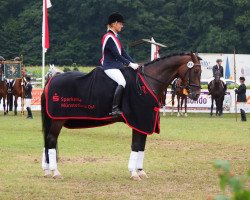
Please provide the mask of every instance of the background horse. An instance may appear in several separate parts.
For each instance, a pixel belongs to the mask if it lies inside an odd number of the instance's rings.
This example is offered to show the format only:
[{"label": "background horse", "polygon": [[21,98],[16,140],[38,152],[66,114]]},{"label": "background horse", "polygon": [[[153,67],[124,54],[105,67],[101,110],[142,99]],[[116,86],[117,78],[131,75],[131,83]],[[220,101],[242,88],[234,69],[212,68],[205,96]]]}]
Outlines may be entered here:
[{"label": "background horse", "polygon": [[211,92],[210,90],[211,96],[211,109],[210,116],[214,115],[213,114],[214,101],[215,101],[216,109],[216,116],[221,116],[223,113],[223,105],[224,97],[225,93],[224,84],[220,79],[220,72],[216,72],[215,74],[215,78],[210,84]]},{"label": "background horse", "polygon": [[171,95],[172,103],[172,111],[171,115],[173,114],[173,110],[175,101],[175,95],[177,98],[177,117],[182,116],[183,114],[182,110],[183,104],[184,102],[185,111],[184,116],[188,117],[187,116],[187,98],[188,94],[186,88],[185,90],[184,86],[182,82],[182,79],[178,78],[177,78],[174,83],[173,88],[172,97]]},{"label": "background horse", "polygon": [[[200,94],[200,87],[201,67],[200,62],[198,57],[192,53],[187,54],[176,54],[160,58],[144,65],[138,72],[145,80],[149,88],[154,92],[155,96],[159,99],[172,80],[177,76],[183,79],[184,86],[188,89],[190,99],[197,100]],[[46,103],[45,91],[41,98],[41,102],[42,110],[41,108],[44,139],[44,147],[42,163],[42,167],[45,173],[45,177],[53,175],[54,178],[59,178],[61,175],[57,167],[57,154],[56,150],[58,137],[63,126],[69,119],[59,120],[61,119],[53,120],[46,111]],[[133,129],[132,132],[132,139],[131,152],[128,166],[133,180],[139,180],[148,176],[143,169],[144,153],[147,135],[139,132]],[[124,122],[123,118],[111,118],[111,122]]]},{"label": "background horse", "polygon": [[22,78],[17,78],[19,79],[15,79],[11,90],[9,94],[8,102],[10,102],[11,97],[13,94],[14,98],[14,115],[17,115],[17,108],[18,104],[17,102],[19,97],[21,97],[21,103],[22,109],[21,114],[24,114],[23,105],[24,107],[24,92],[25,94],[24,86],[24,82]]},{"label": "background horse", "polygon": [[[8,106],[6,106],[7,94],[7,88],[6,81],[4,81],[0,80],[0,103],[2,99],[3,100],[3,104],[4,114],[5,116],[8,112]],[[1,74],[0,76],[1,78]]]}]

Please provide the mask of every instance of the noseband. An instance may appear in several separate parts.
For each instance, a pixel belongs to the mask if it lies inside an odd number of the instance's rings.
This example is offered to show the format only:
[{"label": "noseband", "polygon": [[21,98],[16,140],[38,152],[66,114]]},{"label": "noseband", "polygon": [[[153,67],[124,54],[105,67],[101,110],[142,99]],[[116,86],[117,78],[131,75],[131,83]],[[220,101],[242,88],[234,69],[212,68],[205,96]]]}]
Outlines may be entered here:
[{"label": "noseband", "polygon": [[191,70],[193,67],[200,66],[202,65],[200,64],[194,64],[192,68],[189,68],[188,69],[186,72],[184,77],[186,77],[186,76],[188,72],[188,78],[184,87],[186,88],[184,89],[191,90],[191,87],[195,87],[201,89],[201,86],[196,84],[191,83],[191,77],[192,79],[191,74]]}]

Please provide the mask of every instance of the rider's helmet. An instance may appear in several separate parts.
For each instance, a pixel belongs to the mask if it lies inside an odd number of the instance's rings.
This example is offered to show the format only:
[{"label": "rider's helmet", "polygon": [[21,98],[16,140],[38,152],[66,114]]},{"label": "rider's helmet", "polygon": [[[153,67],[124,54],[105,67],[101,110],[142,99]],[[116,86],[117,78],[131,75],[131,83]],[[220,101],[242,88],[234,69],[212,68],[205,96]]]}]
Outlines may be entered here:
[{"label": "rider's helmet", "polygon": [[222,59],[217,59],[216,61],[217,63],[222,62]]},{"label": "rider's helmet", "polygon": [[119,22],[124,23],[124,19],[122,15],[120,13],[116,12],[117,13],[112,13],[108,18],[108,24],[110,25],[115,22]]}]

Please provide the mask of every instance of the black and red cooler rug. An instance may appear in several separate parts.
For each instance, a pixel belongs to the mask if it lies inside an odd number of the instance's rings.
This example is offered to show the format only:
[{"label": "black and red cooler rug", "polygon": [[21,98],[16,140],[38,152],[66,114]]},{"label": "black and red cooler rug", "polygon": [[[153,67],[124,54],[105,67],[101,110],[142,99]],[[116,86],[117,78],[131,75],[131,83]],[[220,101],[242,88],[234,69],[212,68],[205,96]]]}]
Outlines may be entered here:
[{"label": "black and red cooler rug", "polygon": [[[46,99],[46,106],[47,114],[53,119],[65,119],[68,121],[64,124],[68,128],[86,128],[100,126],[110,124],[115,122],[112,116],[108,116],[112,109],[112,105],[113,97],[117,84],[105,74],[102,68],[98,67],[88,74],[84,74],[76,71],[68,72],[57,75],[50,79],[45,89]],[[159,133],[160,129],[159,124],[159,103],[156,97],[146,84],[142,76],[132,69],[130,68],[125,68],[122,73],[123,73],[127,83],[123,95],[121,108],[123,112],[122,119],[128,126],[142,133],[146,134]]]}]

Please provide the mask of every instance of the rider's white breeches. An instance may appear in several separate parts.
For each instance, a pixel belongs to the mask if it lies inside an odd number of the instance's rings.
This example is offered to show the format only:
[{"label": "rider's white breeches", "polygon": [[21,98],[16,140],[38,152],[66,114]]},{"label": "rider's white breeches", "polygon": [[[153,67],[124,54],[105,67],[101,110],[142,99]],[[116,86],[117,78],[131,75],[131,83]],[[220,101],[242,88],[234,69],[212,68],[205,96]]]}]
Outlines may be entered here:
[{"label": "rider's white breeches", "polygon": [[[219,79],[225,84],[226,84],[226,80],[222,77]],[[214,77],[213,77],[208,80],[208,84],[210,84],[214,79]]]},{"label": "rider's white breeches", "polygon": [[118,85],[122,85],[125,89],[126,83],[126,81],[123,75],[119,69],[107,69],[109,70],[104,70],[104,71],[107,75],[110,78],[115,81]]}]

